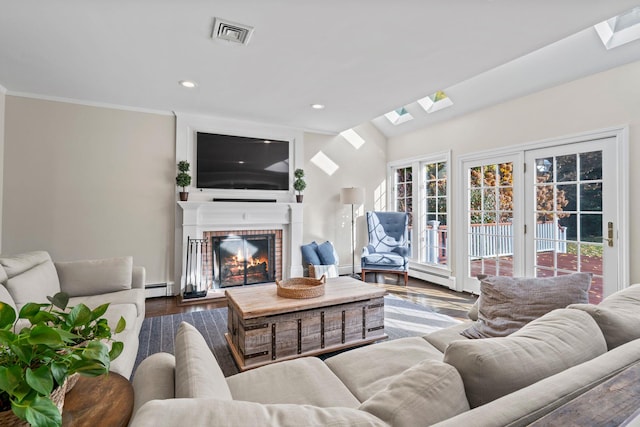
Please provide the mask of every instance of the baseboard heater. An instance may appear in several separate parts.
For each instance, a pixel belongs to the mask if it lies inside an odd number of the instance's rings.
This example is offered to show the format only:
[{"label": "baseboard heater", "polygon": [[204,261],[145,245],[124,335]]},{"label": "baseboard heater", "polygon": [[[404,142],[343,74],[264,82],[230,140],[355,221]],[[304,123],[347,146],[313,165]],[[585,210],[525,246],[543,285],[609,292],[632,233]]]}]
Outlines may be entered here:
[{"label": "baseboard heater", "polygon": [[167,283],[147,284],[145,286],[145,298],[163,297],[167,296]]},{"label": "baseboard heater", "polygon": [[242,202],[263,203],[275,203],[278,201],[275,199],[245,199],[223,198],[213,198],[214,203],[215,202]]}]

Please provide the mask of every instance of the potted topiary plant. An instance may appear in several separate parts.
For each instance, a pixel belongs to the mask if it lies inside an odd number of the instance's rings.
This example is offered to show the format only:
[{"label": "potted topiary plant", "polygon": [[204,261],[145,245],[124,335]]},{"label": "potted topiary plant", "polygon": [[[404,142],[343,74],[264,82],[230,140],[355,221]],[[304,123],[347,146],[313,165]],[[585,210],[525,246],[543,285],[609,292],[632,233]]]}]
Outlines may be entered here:
[{"label": "potted topiary plant", "polygon": [[[18,317],[10,305],[0,302],[0,412],[0,425],[18,425],[20,419],[34,426],[43,427],[62,426],[61,409],[69,378],[77,375],[94,376],[105,374],[109,371],[110,362],[120,355],[124,346],[122,342],[111,340],[112,330],[103,316],[110,304],[104,304],[92,310],[82,304],[67,308],[69,297],[62,292],[48,298],[51,304],[26,303],[20,310]],[[127,323],[122,316],[113,332],[118,333],[123,331]],[[112,341],[110,351],[105,341]]]},{"label": "potted topiary plant", "polygon": [[190,166],[189,162],[185,161],[180,161],[177,166],[179,171],[176,177],[176,182],[177,186],[182,187],[182,191],[178,193],[181,201],[188,201],[188,193],[185,188],[191,184],[191,177],[188,173]]},{"label": "potted topiary plant", "polygon": [[295,180],[293,184],[294,189],[299,193],[296,196],[296,200],[299,204],[303,199],[302,191],[303,192],[307,185],[303,178],[304,176],[304,169],[296,169],[294,172]]}]

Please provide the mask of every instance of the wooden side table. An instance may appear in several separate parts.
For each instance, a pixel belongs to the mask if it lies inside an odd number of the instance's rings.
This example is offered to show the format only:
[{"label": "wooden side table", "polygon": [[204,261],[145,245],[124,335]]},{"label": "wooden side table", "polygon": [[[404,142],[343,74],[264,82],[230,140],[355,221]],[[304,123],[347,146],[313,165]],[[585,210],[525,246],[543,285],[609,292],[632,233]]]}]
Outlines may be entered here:
[{"label": "wooden side table", "polygon": [[134,392],[131,383],[121,375],[114,373],[97,377],[80,377],[77,383],[65,397],[64,405],[62,414],[63,426],[70,426],[77,427],[84,426],[88,427],[103,426],[127,426],[132,414],[134,402]]}]

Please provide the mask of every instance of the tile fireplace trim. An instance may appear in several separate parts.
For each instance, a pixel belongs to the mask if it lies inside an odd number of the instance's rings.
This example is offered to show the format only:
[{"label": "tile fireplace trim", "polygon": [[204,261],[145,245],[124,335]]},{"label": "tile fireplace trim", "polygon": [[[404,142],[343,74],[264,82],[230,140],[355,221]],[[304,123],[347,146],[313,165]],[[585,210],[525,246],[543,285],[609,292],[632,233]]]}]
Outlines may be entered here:
[{"label": "tile fireplace trim", "polygon": [[189,201],[187,202],[177,202],[176,213],[176,235],[175,254],[176,286],[170,290],[171,294],[179,294],[185,285],[185,271],[187,243],[187,237],[196,238],[202,238],[205,231],[243,230],[264,230],[279,229],[283,231],[282,242],[282,274],[284,279],[292,277],[300,277],[303,273],[302,261],[300,249],[303,236],[303,205],[296,203],[227,202],[211,202]]}]

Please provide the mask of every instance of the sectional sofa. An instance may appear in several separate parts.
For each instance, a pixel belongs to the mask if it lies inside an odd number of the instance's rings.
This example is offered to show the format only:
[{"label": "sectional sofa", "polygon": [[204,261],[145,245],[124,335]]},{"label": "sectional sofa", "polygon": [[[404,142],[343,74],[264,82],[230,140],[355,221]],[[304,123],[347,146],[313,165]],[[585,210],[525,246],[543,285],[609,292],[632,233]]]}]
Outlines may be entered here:
[{"label": "sectional sofa", "polygon": [[583,303],[553,310],[527,323],[515,332],[499,338],[470,339],[460,334],[472,323],[464,323],[421,337],[405,338],[376,344],[344,352],[324,360],[309,357],[276,363],[225,378],[203,338],[194,327],[186,323],[181,324],[175,340],[175,356],[165,353],[154,354],[141,363],[134,378],[135,404],[131,426],[223,425],[228,426],[326,426],[519,426],[529,424],[628,367],[640,361],[640,284],[627,288],[607,298],[597,306]]},{"label": "sectional sofa", "polygon": [[92,309],[104,303],[111,303],[104,316],[113,329],[122,315],[127,322],[125,331],[114,335],[113,339],[124,343],[123,353],[111,363],[110,370],[129,378],[134,365],[139,345],[138,337],[145,315],[145,268],[133,265],[132,257],[122,257],[94,260],[86,260],[54,263],[47,251],[36,251],[11,256],[0,256],[0,301],[9,304],[18,312],[26,302],[48,303],[47,297],[62,291],[70,296],[68,307],[83,303]]}]

